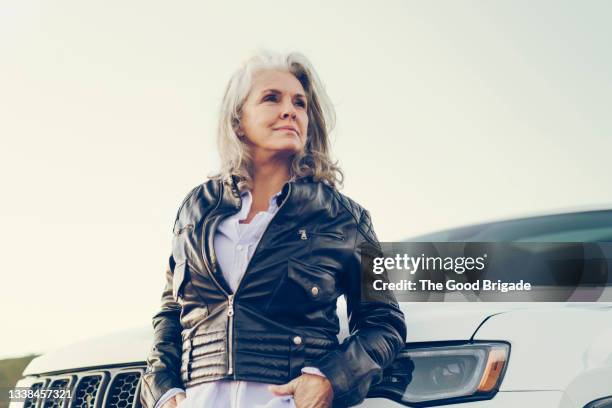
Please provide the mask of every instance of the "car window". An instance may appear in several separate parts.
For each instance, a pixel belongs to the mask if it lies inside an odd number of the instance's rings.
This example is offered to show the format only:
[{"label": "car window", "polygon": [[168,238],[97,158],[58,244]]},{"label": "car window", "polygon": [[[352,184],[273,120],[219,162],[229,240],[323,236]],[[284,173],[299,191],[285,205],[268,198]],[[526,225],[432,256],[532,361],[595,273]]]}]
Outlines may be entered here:
[{"label": "car window", "polygon": [[408,241],[419,242],[445,242],[449,241],[468,242],[495,242],[514,241],[537,242],[612,242],[612,209],[603,211],[597,211],[554,215],[535,217],[481,224],[441,231],[408,239]]},{"label": "car window", "polygon": [[521,241],[530,242],[612,242],[612,227],[607,227],[605,228],[599,228],[570,231],[563,231],[523,238]]}]

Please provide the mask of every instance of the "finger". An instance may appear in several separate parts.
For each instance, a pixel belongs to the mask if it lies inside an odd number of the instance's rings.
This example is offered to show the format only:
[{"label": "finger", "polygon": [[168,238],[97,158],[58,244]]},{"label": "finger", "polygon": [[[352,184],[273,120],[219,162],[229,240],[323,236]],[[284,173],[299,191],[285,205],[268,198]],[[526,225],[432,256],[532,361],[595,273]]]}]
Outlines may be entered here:
[{"label": "finger", "polygon": [[177,403],[178,406],[182,400],[186,399],[186,397],[185,393],[182,393],[182,392],[175,395],[175,399]]},{"label": "finger", "polygon": [[285,384],[279,385],[271,385],[267,388],[275,395],[278,396],[289,395],[293,395],[293,394],[295,390],[295,382],[293,381],[289,381],[291,382]]}]

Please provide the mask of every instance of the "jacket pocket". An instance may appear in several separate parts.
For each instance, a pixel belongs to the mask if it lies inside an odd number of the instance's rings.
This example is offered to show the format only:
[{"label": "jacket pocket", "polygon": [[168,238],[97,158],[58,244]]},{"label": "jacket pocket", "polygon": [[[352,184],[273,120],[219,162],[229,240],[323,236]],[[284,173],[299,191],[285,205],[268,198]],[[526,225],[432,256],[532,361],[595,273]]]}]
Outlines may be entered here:
[{"label": "jacket pocket", "polygon": [[311,230],[307,228],[297,230],[301,240],[307,240],[313,238],[311,237],[329,239],[336,241],[344,241],[345,239],[344,235],[340,232],[332,231],[317,231]]},{"label": "jacket pocket", "polygon": [[324,302],[329,301],[335,298],[336,286],[335,276],[332,272],[316,265],[309,264],[292,257],[289,257],[288,264],[287,278],[299,286],[303,290],[303,294],[310,300],[316,302]]},{"label": "jacket pocket", "polygon": [[172,291],[173,295],[173,300],[178,301],[181,296],[182,296],[186,278],[186,272],[187,262],[182,262],[182,263],[175,265],[173,279]]}]

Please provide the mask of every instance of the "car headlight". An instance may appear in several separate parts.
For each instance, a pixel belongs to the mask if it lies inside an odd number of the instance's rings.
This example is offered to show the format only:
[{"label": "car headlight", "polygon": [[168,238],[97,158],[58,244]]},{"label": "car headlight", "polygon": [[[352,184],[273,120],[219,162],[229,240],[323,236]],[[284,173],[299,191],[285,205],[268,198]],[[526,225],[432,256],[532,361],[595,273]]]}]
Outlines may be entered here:
[{"label": "car headlight", "polygon": [[487,342],[460,344],[444,344],[433,346],[409,346],[403,350],[391,367],[385,370],[383,381],[374,387],[369,393],[370,397],[383,396],[409,405],[432,405],[436,403],[458,402],[457,400],[491,399],[497,391],[508,363],[510,347],[507,343]]}]

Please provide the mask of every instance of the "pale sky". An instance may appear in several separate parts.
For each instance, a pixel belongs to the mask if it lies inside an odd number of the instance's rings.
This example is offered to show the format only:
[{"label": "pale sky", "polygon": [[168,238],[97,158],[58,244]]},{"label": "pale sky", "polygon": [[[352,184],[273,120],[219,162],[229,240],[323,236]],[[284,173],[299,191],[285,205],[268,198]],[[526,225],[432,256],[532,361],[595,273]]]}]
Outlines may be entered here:
[{"label": "pale sky", "polygon": [[178,205],[187,192],[218,167],[214,132],[221,95],[230,75],[250,53],[260,48],[301,51],[311,59],[336,106],[338,123],[333,135],[334,154],[347,175],[343,192],[370,210],[379,239],[390,241],[440,229],[487,220],[589,206],[611,207],[612,53],[612,3],[605,1],[341,1],[174,2],[160,1],[0,0],[0,168],[4,197],[0,204],[0,242],[3,258],[0,298],[1,358],[48,351],[63,344],[137,326],[148,326],[159,305],[165,263],[170,252],[171,230]]}]

